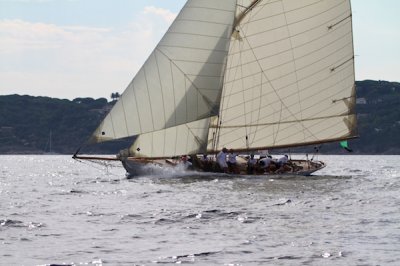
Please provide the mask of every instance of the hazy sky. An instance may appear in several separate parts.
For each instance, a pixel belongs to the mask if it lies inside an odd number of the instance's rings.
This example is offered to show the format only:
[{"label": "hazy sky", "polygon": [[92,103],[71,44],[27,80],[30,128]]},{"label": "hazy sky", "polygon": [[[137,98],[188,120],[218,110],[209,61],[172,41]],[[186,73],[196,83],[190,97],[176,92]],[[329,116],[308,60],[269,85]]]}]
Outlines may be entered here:
[{"label": "hazy sky", "polygon": [[[0,95],[15,94],[23,94],[72,99],[78,97],[108,98],[113,91],[122,93],[148,56],[185,2],[184,0],[14,0],[0,0]],[[356,62],[356,80],[366,79],[400,81],[400,17],[398,13],[400,9],[400,0],[352,0]]]}]

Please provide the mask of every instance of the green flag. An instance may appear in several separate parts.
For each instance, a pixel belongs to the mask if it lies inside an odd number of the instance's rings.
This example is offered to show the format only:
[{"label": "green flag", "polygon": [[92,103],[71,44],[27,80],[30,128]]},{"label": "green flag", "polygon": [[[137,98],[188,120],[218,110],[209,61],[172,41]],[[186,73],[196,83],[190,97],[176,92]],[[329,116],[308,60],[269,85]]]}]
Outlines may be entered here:
[{"label": "green flag", "polygon": [[352,148],[351,150],[350,147],[348,145],[348,141],[342,141],[341,143],[340,141],[340,146],[349,152],[353,152]]}]

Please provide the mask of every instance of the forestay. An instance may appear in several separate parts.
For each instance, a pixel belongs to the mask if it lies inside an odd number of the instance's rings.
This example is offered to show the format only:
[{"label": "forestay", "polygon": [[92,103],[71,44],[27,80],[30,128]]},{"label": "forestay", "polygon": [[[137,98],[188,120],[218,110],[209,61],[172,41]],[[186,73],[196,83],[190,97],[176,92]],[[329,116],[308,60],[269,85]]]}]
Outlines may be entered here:
[{"label": "forestay", "polygon": [[[237,14],[240,18],[232,35],[219,118],[210,128],[208,150],[219,150],[225,147],[241,150],[262,148],[287,147],[305,145],[355,137],[356,117],[354,113],[355,99],[354,58],[353,49],[351,8],[349,0],[322,1],[318,0],[268,0],[261,1],[239,0]],[[253,4],[252,9],[245,9]]]}]

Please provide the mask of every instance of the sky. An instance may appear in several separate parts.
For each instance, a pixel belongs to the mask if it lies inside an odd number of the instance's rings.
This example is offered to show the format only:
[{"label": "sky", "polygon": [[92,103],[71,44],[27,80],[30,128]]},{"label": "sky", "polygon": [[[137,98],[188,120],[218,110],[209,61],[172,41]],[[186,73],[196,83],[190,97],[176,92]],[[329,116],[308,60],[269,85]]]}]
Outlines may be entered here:
[{"label": "sky", "polygon": [[[79,97],[110,98],[111,93],[116,92],[122,93],[156,45],[186,1],[181,0],[11,0],[0,0],[0,95],[17,94],[72,99]],[[356,80],[374,79],[400,82],[400,17],[398,13],[400,6],[400,0],[352,0],[354,37],[356,60]]]}]

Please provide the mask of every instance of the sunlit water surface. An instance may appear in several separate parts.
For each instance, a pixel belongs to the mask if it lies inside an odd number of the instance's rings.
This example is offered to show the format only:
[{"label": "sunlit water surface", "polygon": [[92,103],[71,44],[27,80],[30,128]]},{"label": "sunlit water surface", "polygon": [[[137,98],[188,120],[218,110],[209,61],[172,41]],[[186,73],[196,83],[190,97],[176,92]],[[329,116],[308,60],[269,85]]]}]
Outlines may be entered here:
[{"label": "sunlit water surface", "polygon": [[127,180],[123,168],[94,165],[74,161],[68,156],[0,156],[0,265],[171,265],[179,263],[193,265],[400,265],[400,156],[321,156],[329,165],[315,176],[298,178],[246,177],[235,177],[172,173]]}]

